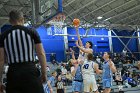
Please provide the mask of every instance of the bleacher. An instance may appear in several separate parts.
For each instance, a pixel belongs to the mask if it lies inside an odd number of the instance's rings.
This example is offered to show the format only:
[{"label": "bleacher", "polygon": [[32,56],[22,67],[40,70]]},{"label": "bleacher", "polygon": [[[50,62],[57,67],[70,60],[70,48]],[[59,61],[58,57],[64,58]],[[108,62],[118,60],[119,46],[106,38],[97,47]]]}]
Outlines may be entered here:
[{"label": "bleacher", "polygon": [[[123,86],[122,90],[123,89],[122,91],[124,91],[124,93],[140,93],[140,86],[138,87],[139,86],[135,87],[126,88],[126,85],[125,84],[121,85]],[[116,82],[113,82],[113,84],[112,88],[111,93],[119,93],[120,89],[119,91],[119,87],[120,85],[116,85]],[[72,86],[66,86],[66,93],[72,93]],[[140,73],[140,70],[137,70],[135,68],[131,68],[131,70],[129,71],[131,71],[135,70],[137,72],[135,73]],[[55,66],[50,63],[47,64],[51,67],[50,68],[53,66]],[[130,66],[127,64],[123,64],[123,66]],[[99,76],[96,76],[96,78],[101,77],[101,75],[97,75]],[[122,68],[118,68],[116,69],[122,70]],[[56,90],[55,86],[54,88],[53,88],[55,92]],[[136,64],[137,63],[133,64],[135,67]],[[121,92],[120,91],[120,93],[121,93]]]}]

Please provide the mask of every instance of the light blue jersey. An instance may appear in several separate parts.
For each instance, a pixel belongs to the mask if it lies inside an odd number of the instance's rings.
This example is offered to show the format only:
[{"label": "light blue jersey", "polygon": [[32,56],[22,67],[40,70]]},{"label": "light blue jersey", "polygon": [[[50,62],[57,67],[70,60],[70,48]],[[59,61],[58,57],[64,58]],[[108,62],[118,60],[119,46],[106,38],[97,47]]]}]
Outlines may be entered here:
[{"label": "light blue jersey", "polygon": [[83,79],[81,69],[81,65],[79,65],[76,71],[72,84],[72,91],[75,92],[81,92],[83,87]]},{"label": "light blue jersey", "polygon": [[74,80],[81,81],[83,81],[82,73],[81,68],[81,66],[80,63],[76,71],[74,78]]},{"label": "light blue jersey", "polygon": [[112,72],[109,66],[108,62],[104,62],[103,67],[103,74],[102,79],[112,79]]},{"label": "light blue jersey", "polygon": [[111,88],[112,84],[112,72],[109,66],[108,62],[104,62],[103,67],[103,74],[102,78],[103,82],[103,88]]}]

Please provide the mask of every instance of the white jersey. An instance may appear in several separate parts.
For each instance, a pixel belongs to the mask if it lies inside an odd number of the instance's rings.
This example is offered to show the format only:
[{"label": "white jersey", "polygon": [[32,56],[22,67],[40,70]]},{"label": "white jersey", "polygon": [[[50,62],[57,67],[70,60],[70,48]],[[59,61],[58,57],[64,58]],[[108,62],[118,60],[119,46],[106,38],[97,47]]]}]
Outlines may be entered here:
[{"label": "white jersey", "polygon": [[[78,59],[83,61],[87,61],[87,54],[89,53],[86,53],[82,52],[84,53],[79,53],[79,55]],[[93,50],[89,48],[85,48],[83,49],[90,50],[93,52]]]},{"label": "white jersey", "polygon": [[94,66],[95,62],[91,61],[88,61],[86,59],[82,66],[82,69],[83,79],[86,78],[91,77],[91,76],[95,77],[94,74],[95,76]]},{"label": "white jersey", "polygon": [[84,92],[88,92],[88,93],[92,91],[97,91],[98,89],[96,82],[94,68],[95,62],[91,61],[89,61],[85,60],[84,64],[82,66],[83,82],[84,86]]},{"label": "white jersey", "polygon": [[[88,53],[84,53],[84,59],[87,60],[87,57]],[[94,51],[90,48],[84,48],[87,50],[91,50],[92,52]]]}]

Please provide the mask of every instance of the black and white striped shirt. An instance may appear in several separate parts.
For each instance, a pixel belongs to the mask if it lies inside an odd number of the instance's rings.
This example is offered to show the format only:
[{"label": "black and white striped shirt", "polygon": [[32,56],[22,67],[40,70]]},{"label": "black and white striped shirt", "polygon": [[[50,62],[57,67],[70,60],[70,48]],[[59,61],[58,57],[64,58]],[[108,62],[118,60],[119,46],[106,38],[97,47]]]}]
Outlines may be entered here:
[{"label": "black and white striped shirt", "polygon": [[57,86],[57,89],[64,89],[64,83],[62,81],[58,81],[57,84],[56,88]]},{"label": "black and white striped shirt", "polygon": [[41,42],[40,38],[38,34],[35,30],[27,28],[26,27],[17,25],[18,26],[13,26],[10,30],[6,31],[3,33],[2,34],[0,38],[0,48],[4,48],[5,51],[7,56],[8,62],[10,64],[15,63],[30,62],[34,62],[35,60],[34,51],[35,53],[35,44],[41,43]]}]

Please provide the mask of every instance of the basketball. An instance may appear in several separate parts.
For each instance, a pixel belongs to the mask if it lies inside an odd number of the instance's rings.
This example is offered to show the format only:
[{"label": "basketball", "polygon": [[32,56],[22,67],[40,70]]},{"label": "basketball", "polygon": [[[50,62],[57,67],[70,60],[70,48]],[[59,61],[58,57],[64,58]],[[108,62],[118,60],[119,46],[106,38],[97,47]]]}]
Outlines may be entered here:
[{"label": "basketball", "polygon": [[80,20],[78,19],[74,19],[73,21],[73,25],[76,27],[78,27],[80,24]]}]

